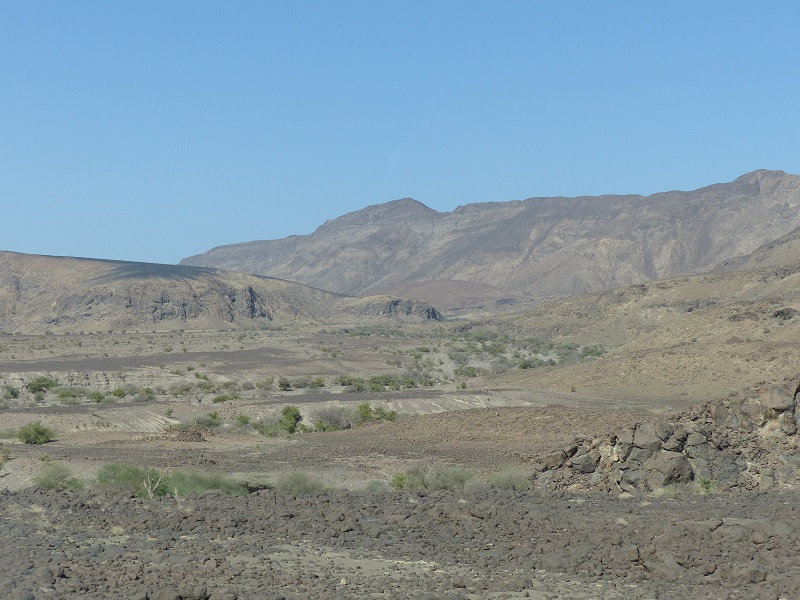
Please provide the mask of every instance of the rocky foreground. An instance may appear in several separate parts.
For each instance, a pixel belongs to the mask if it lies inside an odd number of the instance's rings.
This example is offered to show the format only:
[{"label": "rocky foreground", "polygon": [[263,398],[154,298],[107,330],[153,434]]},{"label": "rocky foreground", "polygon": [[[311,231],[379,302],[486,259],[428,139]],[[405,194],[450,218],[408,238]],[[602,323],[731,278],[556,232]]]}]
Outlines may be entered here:
[{"label": "rocky foreground", "polygon": [[86,492],[61,493],[31,489],[0,494],[0,596],[4,598],[137,598],[141,599],[306,598],[642,598],[795,598],[800,596],[800,579],[796,576],[800,555],[800,491],[735,492],[702,495],[686,490],[675,497],[635,495],[627,498],[566,492],[473,490],[465,493],[359,493],[334,491],[306,496],[288,496],[266,489],[240,498],[211,493],[183,498],[143,499]]}]

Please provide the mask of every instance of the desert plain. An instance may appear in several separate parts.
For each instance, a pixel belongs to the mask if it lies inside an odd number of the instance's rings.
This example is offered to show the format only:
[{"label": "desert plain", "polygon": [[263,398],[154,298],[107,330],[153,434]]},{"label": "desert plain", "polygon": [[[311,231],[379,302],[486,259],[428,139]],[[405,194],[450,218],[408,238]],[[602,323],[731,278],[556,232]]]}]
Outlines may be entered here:
[{"label": "desert plain", "polygon": [[[535,229],[538,253],[558,247],[546,267],[549,297],[507,286],[545,275],[519,276],[522,258],[508,269],[516,279],[472,283],[452,273],[346,294],[207,265],[162,265],[0,253],[0,593],[9,598],[221,599],[226,598],[537,598],[541,599],[796,598],[800,594],[798,526],[800,462],[795,414],[800,371],[800,237],[793,222],[760,223],[749,242],[734,218],[715,239],[712,226],[695,226],[705,241],[680,244],[681,225],[630,227],[637,235],[653,227],[672,240],[672,263],[648,244],[642,272],[627,272],[621,258],[600,264],[603,246],[629,257],[631,243],[575,237],[570,215],[558,214],[559,227]],[[379,245],[363,255],[403,255],[400,242],[433,218],[450,234],[475,238],[477,207],[455,211],[461,222],[403,201],[327,223],[320,231],[341,243],[352,226]],[[733,182],[734,193],[779,191],[774,218],[796,208],[797,176],[761,171]],[[609,221],[583,200],[591,231]],[[338,280],[352,283],[358,274],[345,256]],[[702,190],[703,203],[723,196],[724,186]],[[691,247],[704,251],[704,265],[686,258]],[[436,266],[447,265],[448,248],[439,245]],[[521,204],[506,209],[512,220],[527,209]],[[505,263],[497,260],[486,272],[493,278]],[[614,210],[627,211],[639,200],[627,199]],[[667,199],[683,207],[684,197],[674,192]],[[508,239],[503,256],[520,248]]]}]

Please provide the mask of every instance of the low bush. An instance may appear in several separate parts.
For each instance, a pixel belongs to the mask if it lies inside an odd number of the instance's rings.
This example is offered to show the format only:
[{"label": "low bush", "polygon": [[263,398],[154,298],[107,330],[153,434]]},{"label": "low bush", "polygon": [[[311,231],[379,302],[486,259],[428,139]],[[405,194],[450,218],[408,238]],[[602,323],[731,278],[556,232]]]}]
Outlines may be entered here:
[{"label": "low bush", "polygon": [[430,491],[443,490],[457,491],[463,490],[466,483],[473,475],[471,470],[460,467],[432,467],[424,465],[420,465],[406,472],[394,475],[390,482],[391,487],[397,490],[425,489]]},{"label": "low bush", "polygon": [[499,489],[521,491],[530,489],[532,486],[532,479],[529,473],[520,469],[510,468],[493,475],[490,479],[490,486]]},{"label": "low bush", "polygon": [[58,398],[62,399],[73,398],[77,398],[82,397],[86,395],[86,390],[82,388],[70,387],[58,387],[53,389],[56,394]]},{"label": "low bush", "polygon": [[27,383],[28,390],[33,393],[40,392],[45,392],[54,387],[58,385],[57,380],[44,376],[39,377],[35,378]]},{"label": "low bush", "polygon": [[259,389],[267,389],[271,388],[274,382],[274,377],[269,377],[255,383],[255,387]]},{"label": "low bush", "polygon": [[174,397],[178,397],[183,396],[189,393],[193,388],[192,384],[184,383],[180,384],[174,386],[170,388],[170,394],[174,396]]},{"label": "low bush", "polygon": [[52,430],[46,427],[40,422],[40,421],[36,421],[28,424],[21,428],[18,433],[18,437],[23,443],[31,445],[42,445],[52,441],[54,434]]},{"label": "low bush", "polygon": [[365,401],[357,406],[357,415],[356,419],[358,423],[365,423],[373,421],[395,421],[398,413],[394,410],[388,410],[381,406],[373,407]]},{"label": "low bush", "polygon": [[19,397],[20,389],[11,385],[5,385],[3,389],[3,399],[15,399]]},{"label": "low bush", "polygon": [[477,367],[466,365],[468,366],[461,366],[454,369],[453,372],[454,377],[465,377],[472,378],[477,377],[479,373]]},{"label": "low bush", "polygon": [[130,492],[139,497],[158,497],[167,495],[184,496],[190,493],[201,493],[208,490],[219,490],[230,495],[247,495],[247,489],[236,481],[218,474],[205,474],[190,472],[159,470],[151,468],[144,468],[126,463],[113,463],[104,466],[98,471],[97,482],[114,490]]},{"label": "low bush", "polygon": [[74,476],[71,470],[65,465],[61,463],[47,461],[41,468],[38,474],[34,479],[34,483],[41,488],[48,490],[59,491],[77,491],[84,488],[84,481]]},{"label": "low bush", "polygon": [[293,405],[285,405],[281,412],[281,419],[278,424],[279,426],[290,434],[295,432],[302,418],[299,408]]},{"label": "low bush", "polygon": [[207,415],[200,415],[195,417],[190,421],[189,425],[199,427],[205,429],[210,429],[222,425],[222,422],[217,413],[211,413]]},{"label": "low bush", "polygon": [[346,410],[344,407],[331,406],[316,410],[315,430],[320,432],[329,431],[335,431],[345,429],[349,429],[352,425],[352,420],[351,411]]},{"label": "low bush", "polygon": [[397,491],[417,489],[421,489],[425,487],[424,482],[424,478],[419,473],[411,472],[406,473],[399,473],[394,475],[390,481],[390,486]]},{"label": "low bush", "polygon": [[234,392],[228,392],[230,393],[225,393],[215,396],[212,400],[213,403],[221,403],[231,401],[239,398],[238,394]]},{"label": "low bush", "polygon": [[321,481],[301,472],[292,472],[283,475],[278,478],[275,486],[277,490],[290,495],[304,495],[322,492],[326,487]]},{"label": "low bush", "polygon": [[372,480],[365,485],[364,491],[375,494],[379,494],[384,493],[390,490],[390,486],[387,482],[380,480]]}]

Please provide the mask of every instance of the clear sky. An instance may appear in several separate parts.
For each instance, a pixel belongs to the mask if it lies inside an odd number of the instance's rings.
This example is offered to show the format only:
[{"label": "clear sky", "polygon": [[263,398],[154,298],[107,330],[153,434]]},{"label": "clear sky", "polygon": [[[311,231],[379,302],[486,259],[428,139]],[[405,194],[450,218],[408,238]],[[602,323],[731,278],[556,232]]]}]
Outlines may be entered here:
[{"label": "clear sky", "polygon": [[383,0],[208,2],[196,1],[9,1],[0,3],[0,250],[171,263],[218,245],[309,233],[326,220],[371,205],[410,196],[442,212],[470,202],[515,200],[535,196],[643,193],[703,187],[762,167],[800,174],[800,1],[555,1]]}]

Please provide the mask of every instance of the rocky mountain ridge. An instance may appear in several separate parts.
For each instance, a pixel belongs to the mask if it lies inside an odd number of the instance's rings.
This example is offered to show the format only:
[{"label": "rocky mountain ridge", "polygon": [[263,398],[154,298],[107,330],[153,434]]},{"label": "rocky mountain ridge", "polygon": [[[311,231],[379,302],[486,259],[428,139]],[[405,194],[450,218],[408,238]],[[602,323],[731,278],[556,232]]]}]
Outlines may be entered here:
[{"label": "rocky mountain ridge", "polygon": [[44,330],[94,330],[152,328],[214,328],[275,323],[322,323],[331,320],[412,320],[441,319],[438,311],[424,302],[388,296],[352,298],[286,281],[206,268],[62,257],[53,257],[0,252],[0,332],[40,332]]},{"label": "rocky mountain ridge", "polygon": [[[487,299],[491,303],[584,293],[713,269],[717,264],[752,252],[800,227],[800,176],[763,170],[749,173],[729,183],[716,184],[691,192],[673,191],[646,196],[630,195],[566,198],[533,198],[519,201],[470,204],[443,214],[409,198],[369,207],[327,222],[309,235],[223,246],[183,260],[180,264],[213,267],[277,277],[341,293],[357,295],[413,289],[438,306],[449,296],[438,288],[450,288],[458,281],[462,298]],[[468,285],[474,285],[474,293],[467,293]]]}]

